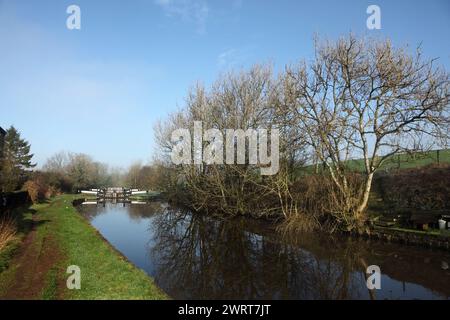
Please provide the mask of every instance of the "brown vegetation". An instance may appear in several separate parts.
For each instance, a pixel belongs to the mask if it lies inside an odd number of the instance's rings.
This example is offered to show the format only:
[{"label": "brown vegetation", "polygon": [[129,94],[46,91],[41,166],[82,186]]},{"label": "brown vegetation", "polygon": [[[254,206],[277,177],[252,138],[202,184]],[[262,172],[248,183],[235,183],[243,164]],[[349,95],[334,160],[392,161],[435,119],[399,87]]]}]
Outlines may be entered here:
[{"label": "brown vegetation", "polygon": [[32,180],[26,181],[23,187],[23,190],[26,190],[28,193],[32,202],[35,203],[42,201],[46,199],[50,199],[52,197],[61,193],[61,192],[56,186],[52,185],[47,176],[39,172],[33,173]]},{"label": "brown vegetation", "polygon": [[407,169],[386,175],[381,175],[375,180],[381,197],[386,206],[398,210],[410,208],[425,210],[450,210],[450,165],[441,165],[439,166],[431,166],[414,169]]},{"label": "brown vegetation", "polygon": [[11,217],[7,216],[0,216],[0,251],[4,248],[5,248],[8,243],[14,239],[15,239],[17,229],[16,228],[16,224],[15,220]]}]

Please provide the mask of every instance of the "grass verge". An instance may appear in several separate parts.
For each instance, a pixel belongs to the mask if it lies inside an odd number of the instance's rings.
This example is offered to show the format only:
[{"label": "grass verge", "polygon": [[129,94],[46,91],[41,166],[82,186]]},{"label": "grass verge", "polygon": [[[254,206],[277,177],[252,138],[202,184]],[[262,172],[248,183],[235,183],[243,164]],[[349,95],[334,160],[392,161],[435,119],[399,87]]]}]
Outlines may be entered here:
[{"label": "grass verge", "polygon": [[[31,206],[34,213],[35,233],[26,248],[20,248],[20,252],[10,259],[8,268],[0,273],[0,283],[4,284],[0,291],[0,296],[20,298],[51,299],[168,299],[167,295],[158,288],[147,274],[129,262],[101,237],[99,233],[82,217],[78,213],[71,203],[77,195],[62,195],[52,199],[48,203]],[[75,264],[81,271],[81,289],[68,290],[66,286],[66,280],[71,275],[66,273],[67,267]],[[25,296],[21,292],[34,292],[33,297]]]}]

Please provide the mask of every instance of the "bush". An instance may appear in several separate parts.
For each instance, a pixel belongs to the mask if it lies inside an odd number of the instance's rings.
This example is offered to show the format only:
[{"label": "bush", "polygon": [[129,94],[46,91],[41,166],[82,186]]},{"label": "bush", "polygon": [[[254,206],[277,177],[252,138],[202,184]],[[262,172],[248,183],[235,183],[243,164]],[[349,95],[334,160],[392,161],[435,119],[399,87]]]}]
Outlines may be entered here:
[{"label": "bush", "polygon": [[294,231],[301,232],[320,228],[331,233],[337,230],[356,232],[366,232],[366,216],[360,216],[356,215],[356,211],[361,190],[362,183],[362,179],[360,175],[355,173],[348,173],[346,176],[348,183],[348,193],[345,194],[337,188],[329,175],[305,175],[297,178],[290,187],[290,192],[295,200],[295,211],[286,217],[286,221],[280,227],[283,232]]},{"label": "bush", "polygon": [[388,175],[380,175],[375,182],[379,185],[381,195],[385,203],[390,207],[396,210],[407,208],[411,208],[419,210],[446,210],[450,209],[450,166],[447,165],[443,166],[433,166],[411,169],[407,169]]},{"label": "bush", "polygon": [[33,203],[37,203],[40,199],[39,189],[39,185],[34,181],[29,180],[24,184],[23,189],[27,191],[31,200]]},{"label": "bush", "polygon": [[28,191],[30,198],[33,203],[36,203],[43,200],[48,199],[58,194],[59,194],[59,189],[53,185],[51,183],[49,179],[48,175],[38,172],[34,174],[31,180],[26,181],[23,187],[24,190]]},{"label": "bush", "polygon": [[6,247],[8,243],[14,239],[16,235],[16,225],[15,221],[12,217],[6,216],[2,216],[4,217],[0,217],[0,251],[1,251]]}]

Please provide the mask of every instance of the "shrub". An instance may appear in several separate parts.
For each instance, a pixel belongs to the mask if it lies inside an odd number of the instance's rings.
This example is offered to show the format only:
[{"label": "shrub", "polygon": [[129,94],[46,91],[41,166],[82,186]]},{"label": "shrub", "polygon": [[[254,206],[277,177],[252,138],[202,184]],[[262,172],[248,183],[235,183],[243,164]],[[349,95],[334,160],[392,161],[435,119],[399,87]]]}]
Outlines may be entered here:
[{"label": "shrub", "polygon": [[12,217],[6,216],[2,216],[4,217],[0,217],[0,251],[1,251],[5,248],[7,244],[15,238],[16,234],[16,226],[15,221]]},{"label": "shrub", "polygon": [[381,175],[377,178],[377,182],[380,187],[380,192],[383,199],[386,204],[396,210],[407,208],[411,208],[421,210],[446,210],[450,209],[450,166],[446,165],[444,166],[431,166],[419,168],[407,169],[388,175]]},{"label": "shrub", "polygon": [[58,194],[59,194],[59,189],[53,185],[51,183],[46,175],[38,173],[35,173],[31,180],[29,180],[24,184],[23,189],[28,191],[30,198],[34,204],[43,200],[48,199]]},{"label": "shrub", "polygon": [[29,180],[24,184],[23,189],[27,191],[29,195],[31,200],[33,203],[37,203],[40,199],[39,188],[39,186],[35,181]]}]

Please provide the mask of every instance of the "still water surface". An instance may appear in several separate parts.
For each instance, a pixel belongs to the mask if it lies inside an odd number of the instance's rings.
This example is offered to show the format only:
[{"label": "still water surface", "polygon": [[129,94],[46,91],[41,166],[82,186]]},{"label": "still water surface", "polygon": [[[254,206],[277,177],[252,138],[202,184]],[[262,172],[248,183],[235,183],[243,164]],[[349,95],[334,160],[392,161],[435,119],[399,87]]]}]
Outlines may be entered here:
[{"label": "still water surface", "polygon": [[[153,202],[148,204],[128,204],[82,205],[79,210],[106,239],[136,265],[147,272],[165,292],[175,299],[387,299],[450,299],[450,253],[378,242],[316,235],[299,236],[295,239],[282,237],[265,223],[247,219],[222,220],[188,212],[172,207],[164,203]],[[378,265],[381,269],[381,290],[370,293],[366,286],[365,269],[366,265]]]}]

